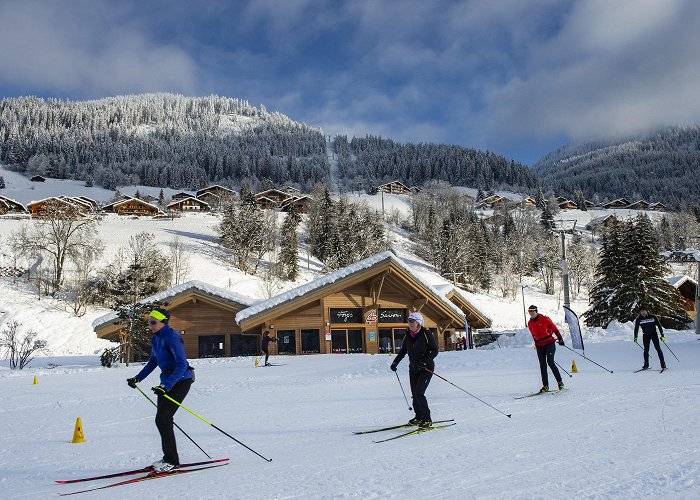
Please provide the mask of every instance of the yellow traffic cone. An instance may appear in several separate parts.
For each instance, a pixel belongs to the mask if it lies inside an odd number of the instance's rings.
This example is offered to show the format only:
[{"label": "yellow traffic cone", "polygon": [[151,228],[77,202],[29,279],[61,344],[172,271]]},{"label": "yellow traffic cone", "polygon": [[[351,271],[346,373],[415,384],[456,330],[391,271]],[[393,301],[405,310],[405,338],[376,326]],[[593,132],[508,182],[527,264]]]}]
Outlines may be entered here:
[{"label": "yellow traffic cone", "polygon": [[259,366],[259,358],[256,357],[255,360],[254,366],[256,367]]},{"label": "yellow traffic cone", "polygon": [[35,375],[34,374],[33,385],[37,385],[38,384],[38,380],[37,375]]},{"label": "yellow traffic cone", "polygon": [[71,443],[81,443],[85,442],[84,434],[83,433],[83,429],[80,416],[76,420],[74,432],[73,437]]},{"label": "yellow traffic cone", "polygon": [[571,369],[572,373],[578,373],[577,367],[575,361],[576,360],[572,360],[572,367]]}]

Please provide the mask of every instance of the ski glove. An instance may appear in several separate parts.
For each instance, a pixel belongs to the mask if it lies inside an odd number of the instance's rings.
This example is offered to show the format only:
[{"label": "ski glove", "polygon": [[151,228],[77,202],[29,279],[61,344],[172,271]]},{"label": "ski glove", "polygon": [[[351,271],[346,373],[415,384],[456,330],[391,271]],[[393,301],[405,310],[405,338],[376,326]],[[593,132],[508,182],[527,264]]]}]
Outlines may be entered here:
[{"label": "ski glove", "polygon": [[565,344],[563,340],[559,340],[558,343],[560,346],[564,346]]},{"label": "ski glove", "polygon": [[165,395],[167,392],[164,387],[165,386],[159,385],[154,387],[153,386],[152,391],[157,395]]},{"label": "ski glove", "polygon": [[665,342],[665,338],[663,334],[662,334],[660,338],[661,342]]},{"label": "ski glove", "polygon": [[393,363],[392,363],[390,367],[391,370],[395,372],[397,371],[397,364]]},{"label": "ski glove", "polygon": [[136,378],[137,377],[127,378],[127,383],[129,386],[130,387],[135,389],[137,388],[136,384],[140,381]]},{"label": "ski glove", "polygon": [[634,342],[637,343],[638,343],[637,337],[634,337]]}]

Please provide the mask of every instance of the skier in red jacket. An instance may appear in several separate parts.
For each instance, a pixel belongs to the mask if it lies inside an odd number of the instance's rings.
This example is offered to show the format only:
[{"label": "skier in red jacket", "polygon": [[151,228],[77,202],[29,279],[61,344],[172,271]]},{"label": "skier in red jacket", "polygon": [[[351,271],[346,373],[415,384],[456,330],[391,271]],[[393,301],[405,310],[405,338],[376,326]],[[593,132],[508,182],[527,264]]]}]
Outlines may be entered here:
[{"label": "skier in red jacket", "polygon": [[558,343],[563,346],[564,342],[560,332],[550,318],[544,315],[538,314],[538,310],[535,305],[531,305],[528,309],[530,316],[528,323],[528,327],[532,336],[535,341],[540,367],[543,386],[539,393],[544,393],[549,391],[548,381],[547,364],[557,380],[559,390],[564,388],[562,378],[554,360],[554,356],[556,348],[555,343],[555,339],[552,335],[553,332],[558,339]]}]

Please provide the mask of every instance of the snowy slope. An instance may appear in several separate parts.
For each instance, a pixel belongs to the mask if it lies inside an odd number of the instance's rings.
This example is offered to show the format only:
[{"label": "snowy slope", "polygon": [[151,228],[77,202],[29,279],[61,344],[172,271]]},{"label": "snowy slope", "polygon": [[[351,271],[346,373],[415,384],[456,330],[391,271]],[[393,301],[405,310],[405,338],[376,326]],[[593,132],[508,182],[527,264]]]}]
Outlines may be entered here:
[{"label": "snowy slope", "polygon": [[[371,443],[375,435],[352,435],[354,431],[403,422],[410,417],[394,375],[387,369],[392,357],[383,355],[275,357],[282,366],[256,369],[251,358],[193,360],[198,378],[184,404],[272,461],[267,463],[183,410],[176,415],[176,422],[213,457],[231,457],[231,464],[223,468],[112,489],[93,494],[93,498],[294,499],[358,498],[434,499],[699,498],[700,397],[693,361],[700,355],[700,343],[693,334],[674,334],[668,341],[682,363],[668,357],[670,372],[631,373],[641,364],[641,351],[628,340],[589,344],[585,354],[614,371],[613,375],[566,351],[557,351],[558,362],[568,367],[575,358],[580,372],[567,380],[568,392],[514,401],[513,397],[540,387],[535,351],[528,347],[441,353],[436,360],[436,372],[513,417],[509,419],[436,377],[427,392],[434,419],[455,418],[457,426],[381,444]],[[52,480],[104,473],[141,466],[159,458],[159,442],[153,420],[154,408],[124,382],[139,366],[102,369],[94,358],[54,360],[66,364],[52,370],[37,367],[21,373],[0,372],[3,399],[0,442],[0,478],[4,498],[45,498],[82,488],[78,485],[55,485]],[[181,460],[195,461],[207,458],[191,443],[177,433]],[[87,443],[69,445],[76,417],[81,417]],[[141,384],[144,389],[157,382],[155,374]],[[406,362],[398,370],[407,387]],[[38,374],[38,385],[32,385],[33,374]]]}]

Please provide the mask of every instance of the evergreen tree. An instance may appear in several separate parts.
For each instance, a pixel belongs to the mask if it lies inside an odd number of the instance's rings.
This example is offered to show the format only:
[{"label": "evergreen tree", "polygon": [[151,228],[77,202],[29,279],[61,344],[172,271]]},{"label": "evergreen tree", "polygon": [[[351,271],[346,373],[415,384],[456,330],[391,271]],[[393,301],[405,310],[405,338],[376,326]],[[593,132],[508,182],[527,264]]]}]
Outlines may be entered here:
[{"label": "evergreen tree", "polygon": [[0,177],[0,189],[4,189],[6,187],[4,179],[1,175]]},{"label": "evergreen tree", "polygon": [[554,217],[552,212],[550,209],[550,203],[546,202],[542,211],[540,219],[541,224],[545,229],[550,230],[554,228]]},{"label": "evergreen tree", "polygon": [[298,236],[296,231],[301,219],[293,204],[292,203],[282,225],[280,237],[281,243],[279,262],[280,264],[280,270],[283,278],[294,281],[299,277],[298,255]]},{"label": "evergreen tree", "polygon": [[160,190],[158,200],[159,198],[159,202],[158,202],[160,206],[164,206],[164,200],[165,198],[163,189],[161,188]]},{"label": "evergreen tree", "polygon": [[619,221],[614,220],[603,233],[602,245],[599,254],[595,274],[596,281],[589,294],[590,308],[584,313],[586,326],[607,326],[610,322],[627,313],[620,305],[619,297],[624,286],[622,272],[625,257],[622,252],[622,233]]}]

